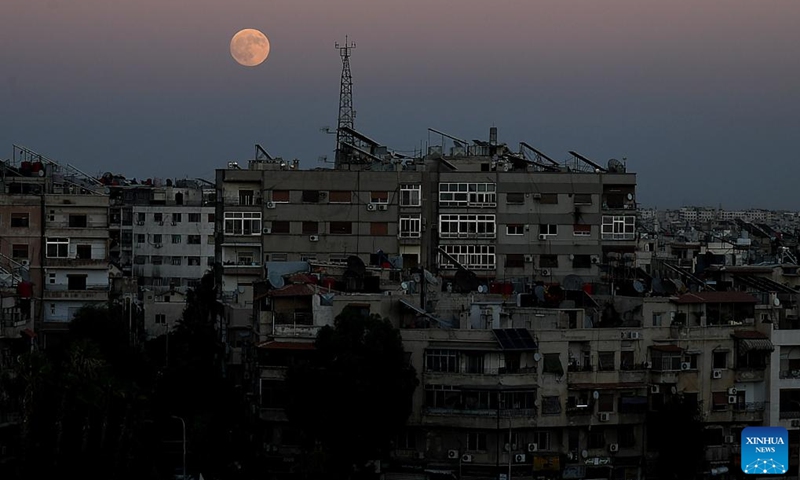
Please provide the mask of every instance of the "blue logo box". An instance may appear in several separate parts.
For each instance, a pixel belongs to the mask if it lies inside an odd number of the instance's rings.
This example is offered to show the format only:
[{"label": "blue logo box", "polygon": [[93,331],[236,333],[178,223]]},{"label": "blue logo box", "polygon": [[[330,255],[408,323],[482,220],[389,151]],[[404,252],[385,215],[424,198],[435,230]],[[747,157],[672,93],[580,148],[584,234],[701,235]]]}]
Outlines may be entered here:
[{"label": "blue logo box", "polygon": [[746,427],[741,434],[741,469],[745,474],[758,475],[767,475],[784,474],[788,471],[789,457],[789,450],[788,431],[782,427]]}]

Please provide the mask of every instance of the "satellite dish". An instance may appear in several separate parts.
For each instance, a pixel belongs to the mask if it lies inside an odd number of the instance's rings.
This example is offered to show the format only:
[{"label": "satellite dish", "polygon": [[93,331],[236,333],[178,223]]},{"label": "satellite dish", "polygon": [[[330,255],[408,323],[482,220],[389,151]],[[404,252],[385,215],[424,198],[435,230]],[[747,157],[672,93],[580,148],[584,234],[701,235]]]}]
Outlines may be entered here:
[{"label": "satellite dish", "polygon": [[589,454],[587,450],[582,450],[581,455],[585,460],[586,457],[587,459]]},{"label": "satellite dish", "polygon": [[599,395],[600,397],[599,391],[595,390],[592,395],[595,400],[599,399]]},{"label": "satellite dish", "polygon": [[639,293],[644,293],[645,289],[644,285],[639,280],[635,280],[633,283],[633,287],[635,291]]},{"label": "satellite dish", "polygon": [[274,289],[279,289],[285,286],[285,281],[282,275],[273,273],[268,275],[268,280]]},{"label": "satellite dish", "polygon": [[535,354],[534,352],[534,361],[539,362],[541,359],[542,358],[540,353],[536,352]]},{"label": "satellite dish", "polygon": [[628,193],[627,195],[627,199],[629,200],[633,200],[633,195],[632,193]]},{"label": "satellite dish", "polygon": [[534,289],[534,293],[536,297],[540,302],[544,302],[545,298],[545,289],[542,285],[537,285]]},{"label": "satellite dish", "polygon": [[423,271],[426,282],[431,285],[438,285],[439,283],[439,279],[433,275],[430,271],[426,270]]},{"label": "satellite dish", "polygon": [[487,293],[488,291],[488,287],[485,285],[479,285],[477,290],[478,290],[479,293]]},{"label": "satellite dish", "polygon": [[677,291],[677,287],[674,282],[670,279],[666,279],[662,281],[662,285],[664,290],[667,295],[674,295]]},{"label": "satellite dish", "polygon": [[686,285],[679,279],[673,279],[673,282],[677,288],[680,293],[685,292],[687,289]]},{"label": "satellite dish", "polygon": [[404,290],[408,290],[409,287],[408,282],[401,282],[401,288]]},{"label": "satellite dish", "polygon": [[413,281],[416,282],[420,282],[421,280],[421,278],[419,274],[418,273],[414,273],[412,276]]},{"label": "satellite dish", "polygon": [[578,275],[570,274],[565,277],[563,281],[563,289],[569,291],[578,291],[582,290],[584,282],[582,278]]},{"label": "satellite dish", "polygon": [[653,292],[659,295],[662,295],[666,293],[663,285],[661,279],[656,277],[652,279],[652,288]]},{"label": "satellite dish", "polygon": [[780,299],[776,296],[774,297],[773,298],[773,305],[777,307],[781,305]]},{"label": "satellite dish", "polygon": [[347,269],[358,275],[363,275],[366,271],[366,267],[364,263],[359,256],[349,256],[347,259]]},{"label": "satellite dish", "polygon": [[626,169],[623,163],[616,159],[613,158],[608,161],[608,171],[616,173],[625,173]]}]

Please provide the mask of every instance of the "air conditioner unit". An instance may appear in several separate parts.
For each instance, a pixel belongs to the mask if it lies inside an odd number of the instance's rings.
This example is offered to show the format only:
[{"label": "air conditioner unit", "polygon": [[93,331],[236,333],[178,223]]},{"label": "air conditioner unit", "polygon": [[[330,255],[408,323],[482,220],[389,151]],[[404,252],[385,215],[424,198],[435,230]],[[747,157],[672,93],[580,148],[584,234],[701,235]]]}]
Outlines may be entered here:
[{"label": "air conditioner unit", "polygon": [[729,443],[727,444],[734,443],[734,436],[732,435],[726,435],[724,438],[724,443]]},{"label": "air conditioner unit", "polygon": [[539,234],[538,236],[539,240],[545,240],[547,239],[547,235],[543,234]]},{"label": "air conditioner unit", "polygon": [[727,391],[728,395],[737,395],[738,392],[736,388],[734,387],[729,387]]},{"label": "air conditioner unit", "polygon": [[530,452],[537,452],[538,450],[538,444],[536,443],[529,443],[527,447],[527,451]]},{"label": "air conditioner unit", "polygon": [[568,452],[567,456],[568,460],[576,460],[577,458],[577,454],[574,452]]},{"label": "air conditioner unit", "polygon": [[314,242],[318,242],[319,240],[319,236],[317,235],[310,235],[309,237],[309,241]]},{"label": "air conditioner unit", "polygon": [[458,450],[448,450],[448,459],[457,459],[459,455],[459,454]]},{"label": "air conditioner unit", "polygon": [[163,246],[162,244],[158,243],[159,244],[155,244],[154,247],[158,249],[162,248]]},{"label": "air conditioner unit", "polygon": [[712,373],[712,378],[715,379],[721,379],[722,377],[722,371],[720,370],[713,370]]},{"label": "air conditioner unit", "polygon": [[681,370],[687,370],[691,369],[691,364],[688,362],[682,362],[681,365]]},{"label": "air conditioner unit", "polygon": [[370,211],[375,211],[376,209],[376,205],[374,203],[371,203],[367,204],[367,210]]},{"label": "air conditioner unit", "polygon": [[728,398],[728,404],[736,404],[738,401],[738,397],[734,395],[729,395]]},{"label": "air conditioner unit", "polygon": [[601,413],[599,413],[598,417],[600,422],[608,422],[610,418],[610,414],[605,412]]},{"label": "air conditioner unit", "polygon": [[464,463],[471,463],[473,460],[473,455],[467,454],[465,454],[461,456],[461,462]]},{"label": "air conditioner unit", "polygon": [[618,452],[619,450],[619,444],[613,443],[614,444],[609,444],[609,451],[612,452]]},{"label": "air conditioner unit", "polygon": [[377,210],[380,211],[387,211],[388,209],[388,205],[379,204],[378,206],[377,204]]},{"label": "air conditioner unit", "polygon": [[544,276],[548,276],[550,275],[550,271],[547,269],[542,269],[541,271],[541,275]]},{"label": "air conditioner unit", "polygon": [[660,386],[658,385],[652,385],[651,384],[650,389],[651,394],[656,394],[660,393]]},{"label": "air conditioner unit", "polygon": [[515,454],[514,458],[514,462],[517,463],[524,463],[526,460],[526,455],[524,454]]},{"label": "air conditioner unit", "polygon": [[524,258],[524,262],[527,263],[532,263],[534,259],[533,255],[525,255]]},{"label": "air conditioner unit", "polygon": [[266,208],[268,209],[272,209],[276,208],[276,204],[273,202],[272,201],[268,201],[267,203],[266,201]]},{"label": "air conditioner unit", "polygon": [[645,369],[652,369],[652,362],[647,361],[649,362],[644,362],[644,365]]},{"label": "air conditioner unit", "polygon": [[533,193],[532,196],[535,199],[540,199],[542,198],[542,194],[540,193]]},{"label": "air conditioner unit", "polygon": [[598,255],[593,255],[589,258],[591,258],[591,263],[594,264],[598,264],[600,261],[600,256]]},{"label": "air conditioner unit", "polygon": [[425,453],[423,452],[417,452],[417,458],[421,460],[425,458]]},{"label": "air conditioner unit", "polygon": [[791,421],[791,426],[794,427],[800,427],[800,420],[799,420],[796,419]]},{"label": "air conditioner unit", "polygon": [[271,227],[264,227],[262,230],[262,234],[271,234]]},{"label": "air conditioner unit", "polygon": [[629,332],[629,338],[632,339],[639,339],[640,337],[640,332],[632,331],[633,332]]}]

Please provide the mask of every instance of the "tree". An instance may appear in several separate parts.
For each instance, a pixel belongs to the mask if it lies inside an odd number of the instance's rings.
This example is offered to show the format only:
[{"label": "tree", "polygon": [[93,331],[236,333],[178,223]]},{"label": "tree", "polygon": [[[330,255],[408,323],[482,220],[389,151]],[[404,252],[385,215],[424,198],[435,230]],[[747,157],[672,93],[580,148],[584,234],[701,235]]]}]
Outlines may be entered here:
[{"label": "tree", "polygon": [[353,473],[353,467],[360,469],[370,460],[382,458],[387,452],[391,443],[402,430],[412,409],[412,395],[419,382],[414,368],[407,361],[399,331],[387,320],[376,315],[366,316],[352,309],[346,309],[335,320],[334,328],[326,326],[319,331],[315,343],[316,353],[310,363],[290,368],[286,376],[287,411],[290,421],[305,434],[309,442],[319,442],[325,459],[326,473],[345,478]]},{"label": "tree", "polygon": [[[670,480],[687,480],[695,478],[698,472],[702,471],[704,446],[703,437],[703,424],[698,417],[698,410],[696,405],[685,401],[679,397],[673,397],[662,406],[659,410],[648,413],[646,426],[648,434],[648,451],[655,451],[659,453],[656,465],[659,478]],[[674,435],[664,434],[669,432],[679,432]],[[680,441],[675,440],[680,437]]]}]

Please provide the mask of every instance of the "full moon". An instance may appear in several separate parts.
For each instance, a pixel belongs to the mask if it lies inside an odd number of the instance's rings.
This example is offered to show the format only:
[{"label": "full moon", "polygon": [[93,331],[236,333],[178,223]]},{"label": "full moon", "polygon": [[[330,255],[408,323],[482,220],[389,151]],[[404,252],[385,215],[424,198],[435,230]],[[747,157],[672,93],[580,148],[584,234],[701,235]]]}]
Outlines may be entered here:
[{"label": "full moon", "polygon": [[239,64],[252,67],[260,64],[265,61],[270,52],[270,43],[267,37],[261,31],[254,29],[242,29],[233,36],[230,43],[230,51],[232,56]]}]

